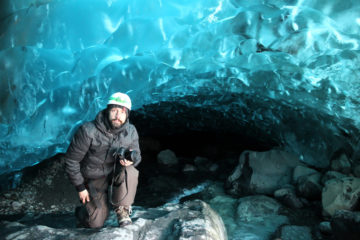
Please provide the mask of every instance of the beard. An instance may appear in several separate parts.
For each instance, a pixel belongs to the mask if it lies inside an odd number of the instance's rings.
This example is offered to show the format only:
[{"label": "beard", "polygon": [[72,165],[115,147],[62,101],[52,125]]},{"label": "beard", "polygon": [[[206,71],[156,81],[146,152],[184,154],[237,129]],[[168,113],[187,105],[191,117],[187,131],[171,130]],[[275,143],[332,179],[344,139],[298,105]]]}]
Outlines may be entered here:
[{"label": "beard", "polygon": [[123,124],[123,122],[121,120],[117,119],[111,119],[110,122],[111,127],[114,129],[119,129]]}]

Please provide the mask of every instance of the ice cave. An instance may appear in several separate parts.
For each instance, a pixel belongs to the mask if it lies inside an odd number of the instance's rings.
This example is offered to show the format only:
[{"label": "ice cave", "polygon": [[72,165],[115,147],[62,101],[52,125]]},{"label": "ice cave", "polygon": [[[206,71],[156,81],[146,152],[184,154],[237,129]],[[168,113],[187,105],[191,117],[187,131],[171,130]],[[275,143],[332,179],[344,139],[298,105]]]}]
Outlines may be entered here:
[{"label": "ice cave", "polygon": [[[2,0],[0,4],[0,148],[0,234],[8,239],[212,239],[216,240],[289,239],[360,239],[360,100],[360,0],[66,0]],[[80,126],[95,119],[97,113],[106,108],[109,96],[115,92],[123,92],[130,96],[133,105],[129,118],[138,131],[143,161],[139,164],[139,184],[133,210],[133,225],[117,228],[114,212],[110,214],[103,227],[94,231],[75,226],[74,208],[79,203],[76,191],[69,181],[64,169],[63,156]]]}]

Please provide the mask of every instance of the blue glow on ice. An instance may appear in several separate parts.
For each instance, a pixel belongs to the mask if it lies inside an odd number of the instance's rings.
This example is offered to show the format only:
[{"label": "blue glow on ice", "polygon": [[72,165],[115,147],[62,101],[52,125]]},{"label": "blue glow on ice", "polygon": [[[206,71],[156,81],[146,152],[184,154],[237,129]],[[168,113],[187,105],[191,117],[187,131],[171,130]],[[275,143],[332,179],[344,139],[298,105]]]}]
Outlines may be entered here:
[{"label": "blue glow on ice", "polygon": [[[91,0],[44,1],[38,0],[4,0],[0,11],[2,28],[0,38],[0,104],[0,172],[21,168],[53,155],[60,149],[66,149],[75,124],[92,119],[97,112],[105,106],[107,97],[114,91],[128,92],[133,100],[135,110],[149,104],[180,99],[186,102],[187,96],[209,96],[201,102],[187,102],[188,106],[207,107],[227,113],[236,109],[238,121],[244,124],[251,122],[260,130],[272,134],[276,131],[279,144],[303,156],[305,162],[323,166],[334,149],[346,146],[355,152],[360,150],[357,137],[360,126],[359,100],[360,96],[359,50],[360,34],[359,1],[355,0],[263,0],[246,1],[234,0],[171,0],[167,1],[151,0]],[[308,121],[300,121],[306,130],[295,127],[287,117],[289,107],[300,116],[312,115],[314,121],[323,122],[323,132],[314,134]],[[259,109],[248,106],[244,96],[249,96],[260,104],[270,104]],[[318,114],[329,117],[331,123],[319,118]]]}]

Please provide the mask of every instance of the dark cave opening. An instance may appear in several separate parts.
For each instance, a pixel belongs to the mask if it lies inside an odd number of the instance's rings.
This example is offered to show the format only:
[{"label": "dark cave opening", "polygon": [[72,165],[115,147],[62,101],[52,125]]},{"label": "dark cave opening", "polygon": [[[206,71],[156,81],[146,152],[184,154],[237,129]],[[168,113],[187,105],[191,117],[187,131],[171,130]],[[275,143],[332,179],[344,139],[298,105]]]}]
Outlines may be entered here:
[{"label": "dark cave opening", "polygon": [[[190,189],[207,181],[215,181],[224,184],[226,179],[232,172],[238,163],[239,156],[245,150],[266,151],[278,146],[276,140],[257,129],[252,129],[241,124],[234,124],[237,119],[229,119],[221,113],[210,109],[196,109],[172,102],[149,106],[137,111],[132,112],[130,120],[136,127],[139,133],[143,159],[138,168],[140,172],[139,187],[136,199],[136,204],[153,207],[165,204],[168,200],[181,193],[182,189]],[[192,172],[183,172],[186,164],[196,165],[193,160],[198,157],[205,158],[210,162],[218,166],[216,171],[210,172],[203,169]],[[157,162],[157,153],[169,149],[175,153],[179,161],[176,166],[168,167],[161,166]],[[172,114],[164,110],[169,108],[174,109],[180,109],[181,113]],[[147,196],[153,196],[149,200]],[[203,167],[210,167],[209,164]],[[187,196],[183,199],[192,197]]]}]

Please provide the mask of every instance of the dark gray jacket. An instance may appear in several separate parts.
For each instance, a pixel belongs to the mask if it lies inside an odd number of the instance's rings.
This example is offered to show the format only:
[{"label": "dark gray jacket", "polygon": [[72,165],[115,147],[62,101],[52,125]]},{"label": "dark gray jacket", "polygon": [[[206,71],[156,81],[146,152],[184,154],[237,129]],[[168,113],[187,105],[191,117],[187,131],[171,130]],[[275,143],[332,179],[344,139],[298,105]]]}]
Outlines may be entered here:
[{"label": "dark gray jacket", "polygon": [[[95,120],[84,124],[79,128],[74,136],[70,145],[64,157],[65,159],[66,171],[72,183],[80,191],[85,190],[84,179],[95,179],[109,175],[114,169],[114,159],[113,154],[115,150],[121,147],[138,151],[140,153],[138,138],[138,134],[134,125],[130,124],[127,120],[117,132],[112,131],[106,121],[107,121],[106,110],[99,112]],[[135,167],[141,162],[141,156],[137,162],[133,162]]]}]

